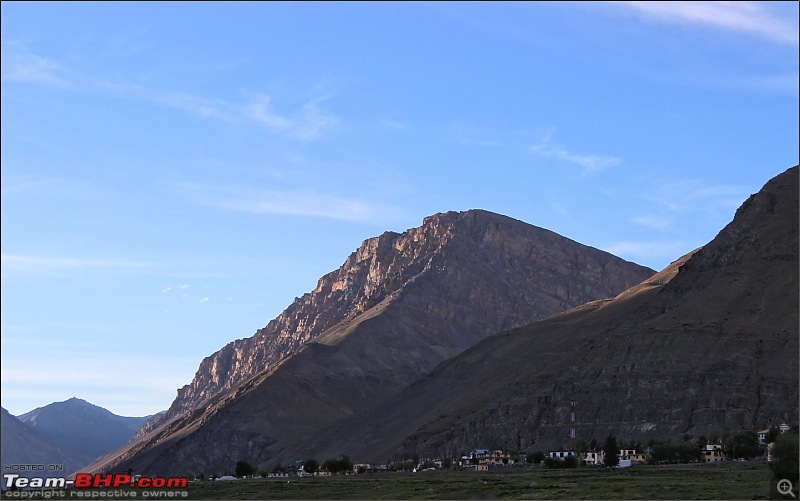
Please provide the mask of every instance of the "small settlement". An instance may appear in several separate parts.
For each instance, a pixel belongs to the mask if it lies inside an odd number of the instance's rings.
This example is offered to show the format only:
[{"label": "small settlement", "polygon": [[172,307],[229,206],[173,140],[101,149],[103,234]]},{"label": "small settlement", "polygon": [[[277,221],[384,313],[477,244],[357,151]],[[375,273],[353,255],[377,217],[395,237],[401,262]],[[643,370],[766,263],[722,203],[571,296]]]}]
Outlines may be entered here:
[{"label": "small settlement", "polygon": [[[606,466],[606,452],[601,449],[586,450],[578,452],[574,450],[553,450],[546,454],[540,452],[533,454],[517,454],[501,449],[484,449],[480,448],[451,459],[443,458],[406,460],[387,464],[357,463],[349,463],[347,468],[336,473],[349,475],[358,474],[376,474],[400,471],[419,472],[452,469],[476,472],[487,472],[493,469],[517,466],[565,464],[569,463],[575,466],[600,467]],[[722,443],[706,443],[694,446],[687,442],[678,446],[684,451],[691,450],[690,460],[677,462],[691,462],[712,463],[740,458],[736,451],[728,451]],[[617,457],[616,467],[624,468],[647,463],[657,463],[656,446],[643,451],[629,448],[620,448]],[[297,461],[280,470],[262,474],[261,478],[322,477],[331,476],[332,472],[322,468],[307,472],[303,461]],[[762,457],[771,462],[775,435],[791,431],[791,426],[783,422],[780,426],[757,431],[757,438],[761,453],[754,457]],[[217,479],[234,479],[226,476]]]}]

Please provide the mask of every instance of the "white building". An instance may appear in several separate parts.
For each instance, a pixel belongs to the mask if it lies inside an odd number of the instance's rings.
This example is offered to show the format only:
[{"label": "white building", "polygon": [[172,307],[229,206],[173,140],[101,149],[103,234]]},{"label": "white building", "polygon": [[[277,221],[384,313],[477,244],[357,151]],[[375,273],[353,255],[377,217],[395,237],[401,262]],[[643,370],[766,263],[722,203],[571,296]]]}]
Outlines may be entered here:
[{"label": "white building", "polygon": [[595,452],[594,451],[586,452],[584,459],[585,463],[589,465],[603,465],[605,458],[604,453],[601,449],[601,451]]}]

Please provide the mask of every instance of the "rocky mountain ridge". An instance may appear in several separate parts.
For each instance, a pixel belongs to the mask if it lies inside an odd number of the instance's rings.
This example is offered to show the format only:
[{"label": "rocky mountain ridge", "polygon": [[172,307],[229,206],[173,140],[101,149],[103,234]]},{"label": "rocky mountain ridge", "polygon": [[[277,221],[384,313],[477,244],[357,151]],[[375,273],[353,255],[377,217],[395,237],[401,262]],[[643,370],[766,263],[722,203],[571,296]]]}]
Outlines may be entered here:
[{"label": "rocky mountain ridge", "polygon": [[[438,364],[497,332],[526,324],[593,299],[612,296],[654,273],[650,270],[537,227],[485,211],[476,210],[458,213],[452,212],[426,218],[422,226],[399,234],[391,232],[365,242],[337,271],[323,277],[315,290],[299,299],[268,326],[291,326],[289,330],[262,331],[249,341],[235,343],[204,361],[193,385],[201,392],[206,381],[216,393],[183,393],[205,399],[170,414],[159,426],[125,449],[94,464],[93,469],[130,468],[149,474],[175,472],[178,467],[194,473],[227,467],[243,457],[262,467],[293,457],[315,433],[372,408],[426,374]],[[269,347],[281,349],[265,369],[247,379]],[[252,354],[243,347],[259,345]],[[243,351],[230,354],[234,346]]]},{"label": "rocky mountain ridge", "polygon": [[316,435],[314,453],[322,457],[343,450],[362,461],[383,461],[392,457],[455,455],[477,447],[530,451],[570,447],[571,405],[575,402],[577,439],[587,443],[593,438],[601,442],[610,432],[627,441],[657,439],[679,441],[765,427],[777,420],[798,421],[798,211],[798,167],[794,167],[773,179],[742,205],[731,222],[709,244],[681,258],[655,276],[609,301],[595,301],[547,319],[488,339],[448,361],[377,408]]},{"label": "rocky mountain ridge", "polygon": [[[479,238],[491,240],[496,229],[486,222],[488,213],[484,211],[470,211],[463,213],[449,212],[426,217],[421,226],[402,233],[387,232],[379,236],[365,240],[359,248],[351,254],[340,268],[322,277],[313,291],[295,300],[286,310],[251,337],[234,341],[203,360],[192,382],[180,389],[165,418],[169,418],[198,406],[219,393],[235,387],[250,378],[276,365],[283,359],[295,353],[305,344],[338,325],[348,322],[376,305],[431,268],[451,241]],[[577,301],[606,294],[630,283],[623,280],[614,283],[614,277],[607,275],[610,287],[606,289],[572,291],[568,285],[554,286],[552,305],[541,309],[549,314],[572,305]],[[574,256],[557,271],[567,275],[569,267],[579,267],[578,258]],[[538,233],[553,241],[564,238],[539,228]],[[596,276],[587,278],[602,279],[604,263],[600,259]],[[652,273],[650,269],[638,267],[643,276]],[[525,224],[505,217],[506,223]],[[532,255],[538,250],[533,246],[530,250]],[[540,245],[539,252],[546,257]]]}]

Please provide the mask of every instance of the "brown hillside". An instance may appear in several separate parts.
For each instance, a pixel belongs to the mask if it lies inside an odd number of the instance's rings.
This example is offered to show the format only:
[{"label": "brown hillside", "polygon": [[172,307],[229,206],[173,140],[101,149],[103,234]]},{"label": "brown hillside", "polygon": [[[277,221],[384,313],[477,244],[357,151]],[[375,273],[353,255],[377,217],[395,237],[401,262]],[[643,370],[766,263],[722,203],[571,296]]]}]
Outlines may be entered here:
[{"label": "brown hillside", "polygon": [[[322,278],[316,290],[300,299],[253,339],[234,343],[203,362],[193,384],[182,392],[178,401],[203,403],[188,410],[177,401],[167,422],[128,448],[97,462],[94,469],[131,468],[143,474],[180,473],[194,474],[230,470],[240,458],[267,469],[278,460],[296,459],[293,454],[309,447],[308,440],[325,428],[355,416],[401,390],[438,365],[490,335],[599,298],[610,297],[651,275],[653,271],[511,218],[477,210],[460,213],[445,213],[426,218],[422,226],[400,234],[388,233],[365,242],[340,269]],[[288,331],[277,329],[281,325],[298,326]],[[248,380],[244,377],[267,365]],[[234,390],[218,391],[228,384]]]},{"label": "brown hillside", "polygon": [[674,439],[718,435],[726,430],[757,429],[785,420],[798,421],[798,167],[793,167],[775,178],[742,205],[732,222],[709,244],[679,260],[658,275],[608,301],[597,301],[529,326],[495,336],[437,367],[433,372],[376,409],[316,437],[316,448],[307,450],[323,456],[345,452],[362,461],[379,461],[394,457],[453,455],[479,447],[528,451],[570,446],[570,401],[577,401],[577,439],[602,441],[610,432],[623,440]]}]

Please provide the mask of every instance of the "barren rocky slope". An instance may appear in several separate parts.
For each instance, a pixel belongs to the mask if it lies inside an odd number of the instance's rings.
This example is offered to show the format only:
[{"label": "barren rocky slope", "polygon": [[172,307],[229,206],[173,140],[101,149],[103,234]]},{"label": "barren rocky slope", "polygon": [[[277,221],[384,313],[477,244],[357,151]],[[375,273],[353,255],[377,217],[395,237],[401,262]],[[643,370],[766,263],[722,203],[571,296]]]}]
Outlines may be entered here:
[{"label": "barren rocky slope", "polygon": [[244,459],[263,468],[307,448],[309,438],[340,420],[352,417],[404,388],[439,364],[490,335],[540,319],[591,300],[611,296],[651,275],[653,271],[517,220],[483,211],[438,214],[425,219],[422,226],[400,234],[390,232],[364,242],[340,269],[323,277],[314,291],[296,300],[288,309],[252,338],[235,342],[203,361],[193,383],[183,389],[164,422],[131,446],[96,463],[94,469],[131,468],[143,474],[212,472],[231,469],[237,460]]},{"label": "barren rocky slope", "polygon": [[362,461],[379,461],[394,457],[453,455],[479,447],[529,451],[570,446],[570,402],[577,402],[576,437],[587,442],[594,438],[601,442],[610,432],[622,440],[673,439],[711,437],[727,431],[760,429],[783,420],[798,422],[798,167],[793,167],[775,178],[742,205],[732,222],[709,244],[679,260],[659,274],[610,301],[596,301],[535,324],[492,337],[437,367],[433,372],[376,409],[316,436],[316,453],[322,457],[342,451]]},{"label": "barren rocky slope", "polygon": [[166,417],[170,417],[187,410],[271,367],[326,331],[367,311],[429,270],[434,263],[442,267],[450,254],[461,260],[458,265],[475,266],[484,274],[502,276],[513,275],[511,282],[534,281],[529,284],[514,283],[522,311],[501,322],[499,327],[507,328],[531,318],[542,317],[588,300],[613,293],[654,271],[569,240],[554,233],[502,216],[478,210],[460,213],[439,214],[426,218],[422,226],[399,234],[391,232],[366,240],[339,269],[322,277],[315,290],[295,300],[286,310],[251,337],[231,342],[216,353],[203,360],[192,382],[180,390]]}]

